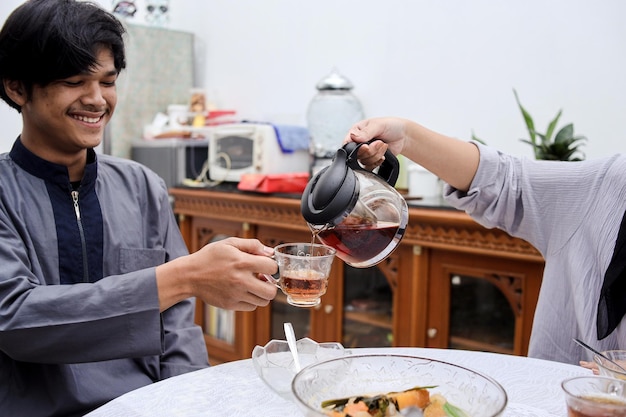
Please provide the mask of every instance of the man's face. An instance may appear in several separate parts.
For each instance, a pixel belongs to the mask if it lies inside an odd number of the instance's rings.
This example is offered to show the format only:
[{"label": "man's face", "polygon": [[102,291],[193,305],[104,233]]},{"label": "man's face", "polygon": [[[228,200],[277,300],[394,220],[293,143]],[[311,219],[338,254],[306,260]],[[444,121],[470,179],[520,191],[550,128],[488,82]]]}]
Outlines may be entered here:
[{"label": "man's face", "polygon": [[34,86],[30,99],[23,104],[21,109],[24,123],[22,134],[22,141],[25,146],[42,158],[56,163],[65,164],[85,149],[96,147],[102,140],[105,126],[111,118],[117,101],[116,82],[118,74],[115,68],[112,53],[108,48],[100,48],[97,57],[97,63],[93,72],[82,73],[65,79],[54,81],[44,87]]}]

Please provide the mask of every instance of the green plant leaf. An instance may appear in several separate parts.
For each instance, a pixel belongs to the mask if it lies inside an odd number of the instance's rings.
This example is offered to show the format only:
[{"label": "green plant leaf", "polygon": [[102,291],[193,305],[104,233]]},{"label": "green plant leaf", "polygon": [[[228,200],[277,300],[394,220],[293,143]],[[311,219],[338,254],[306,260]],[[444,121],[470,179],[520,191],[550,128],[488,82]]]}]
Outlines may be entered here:
[{"label": "green plant leaf", "polygon": [[579,161],[584,159],[584,153],[578,148],[588,139],[584,136],[575,136],[573,123],[568,124],[559,130],[553,138],[554,133],[562,114],[562,110],[559,111],[549,124],[545,133],[541,133],[536,131],[531,117],[521,104],[515,88],[514,90],[515,98],[525,120],[530,136],[530,140],[520,139],[520,141],[531,145],[536,159],[540,160],[569,161]]},{"label": "green plant leaf", "polygon": [[[541,145],[545,146],[549,144],[550,143],[549,140],[546,135],[540,133],[536,133],[537,135],[541,140]],[[538,146],[540,146],[539,144]]]},{"label": "green plant leaf", "polygon": [[549,124],[548,128],[545,135],[546,139],[548,142],[551,138],[562,113],[562,110],[559,110],[559,111],[555,117]]},{"label": "green plant leaf", "polygon": [[568,144],[572,141],[574,132],[574,129],[573,124],[570,123],[559,130],[559,131],[555,137],[554,142],[557,143],[568,143]]},{"label": "green plant leaf", "polygon": [[520,101],[517,93],[515,89],[513,89],[516,101],[521,112],[526,125],[527,129],[529,133],[531,143],[535,146],[536,144],[536,140],[534,122],[531,116],[522,105]]},{"label": "green plant leaf", "polygon": [[486,143],[485,141],[481,139],[476,136],[473,130],[472,129],[472,134],[471,139],[484,145],[486,145]]},{"label": "green plant leaf", "polygon": [[532,141],[534,137],[535,130],[534,123],[533,119],[526,109],[523,107],[520,101],[517,93],[515,89],[513,91],[519,108],[521,112],[530,135]]}]

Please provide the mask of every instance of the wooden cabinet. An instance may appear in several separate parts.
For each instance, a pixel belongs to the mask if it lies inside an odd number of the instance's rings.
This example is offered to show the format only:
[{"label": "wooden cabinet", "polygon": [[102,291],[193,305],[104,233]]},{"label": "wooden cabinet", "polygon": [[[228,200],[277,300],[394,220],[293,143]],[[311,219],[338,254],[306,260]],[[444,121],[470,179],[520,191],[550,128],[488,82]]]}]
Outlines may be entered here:
[{"label": "wooden cabinet", "polygon": [[[273,338],[282,338],[282,321],[293,321],[298,339],[306,336],[318,341],[341,341],[346,347],[399,346],[455,347],[526,355],[543,269],[543,259],[532,246],[499,230],[483,228],[464,213],[441,204],[428,205],[410,205],[408,227],[401,243],[392,255],[375,267],[359,270],[348,266],[338,259],[334,262],[327,291],[320,306],[308,310],[287,305],[281,293],[269,306],[250,312],[230,312],[220,311],[199,301],[197,305],[197,323],[203,327],[211,362],[216,363],[250,357],[254,345],[263,345]],[[311,234],[300,213],[300,200],[295,196],[278,197],[238,192],[172,188],[171,193],[183,236],[192,252],[208,243],[226,236],[254,237],[271,247],[283,242],[310,241]]]}]

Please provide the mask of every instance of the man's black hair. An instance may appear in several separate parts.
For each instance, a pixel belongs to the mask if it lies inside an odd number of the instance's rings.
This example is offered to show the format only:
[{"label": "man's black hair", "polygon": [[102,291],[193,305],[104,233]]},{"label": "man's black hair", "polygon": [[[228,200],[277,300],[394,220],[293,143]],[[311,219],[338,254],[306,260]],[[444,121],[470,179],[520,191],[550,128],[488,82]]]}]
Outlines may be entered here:
[{"label": "man's black hair", "polygon": [[[72,0],[29,0],[13,11],[0,31],[0,80],[20,80],[29,99],[34,85],[45,86],[54,81],[94,70],[99,46],[104,46],[111,49],[116,70],[120,73],[126,66],[123,37],[125,30],[121,22],[112,15],[94,3]],[[0,97],[12,107],[20,111],[20,107],[7,96],[4,86],[0,81]]]}]

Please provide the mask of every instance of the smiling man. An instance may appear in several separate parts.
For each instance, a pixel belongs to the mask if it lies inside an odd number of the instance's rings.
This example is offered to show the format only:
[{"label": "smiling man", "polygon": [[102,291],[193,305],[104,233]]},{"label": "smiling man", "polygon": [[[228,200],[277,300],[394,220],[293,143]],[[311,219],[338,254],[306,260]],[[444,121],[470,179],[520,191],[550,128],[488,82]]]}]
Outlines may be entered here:
[{"label": "smiling man", "polygon": [[257,278],[257,274],[275,274],[277,267],[271,256],[273,251],[256,240],[230,238],[208,245],[189,255],[174,219],[165,184],[155,173],[132,161],[94,153],[117,104],[116,79],[125,66],[123,27],[113,16],[92,3],[73,0],[29,0],[12,12],[0,32],[0,97],[22,115],[23,127],[10,152],[0,156],[0,416],[80,416],[122,394],[162,379],[208,366],[208,357],[201,330],[194,322],[195,298],[225,309],[249,310],[266,305],[276,294],[275,286]]}]

